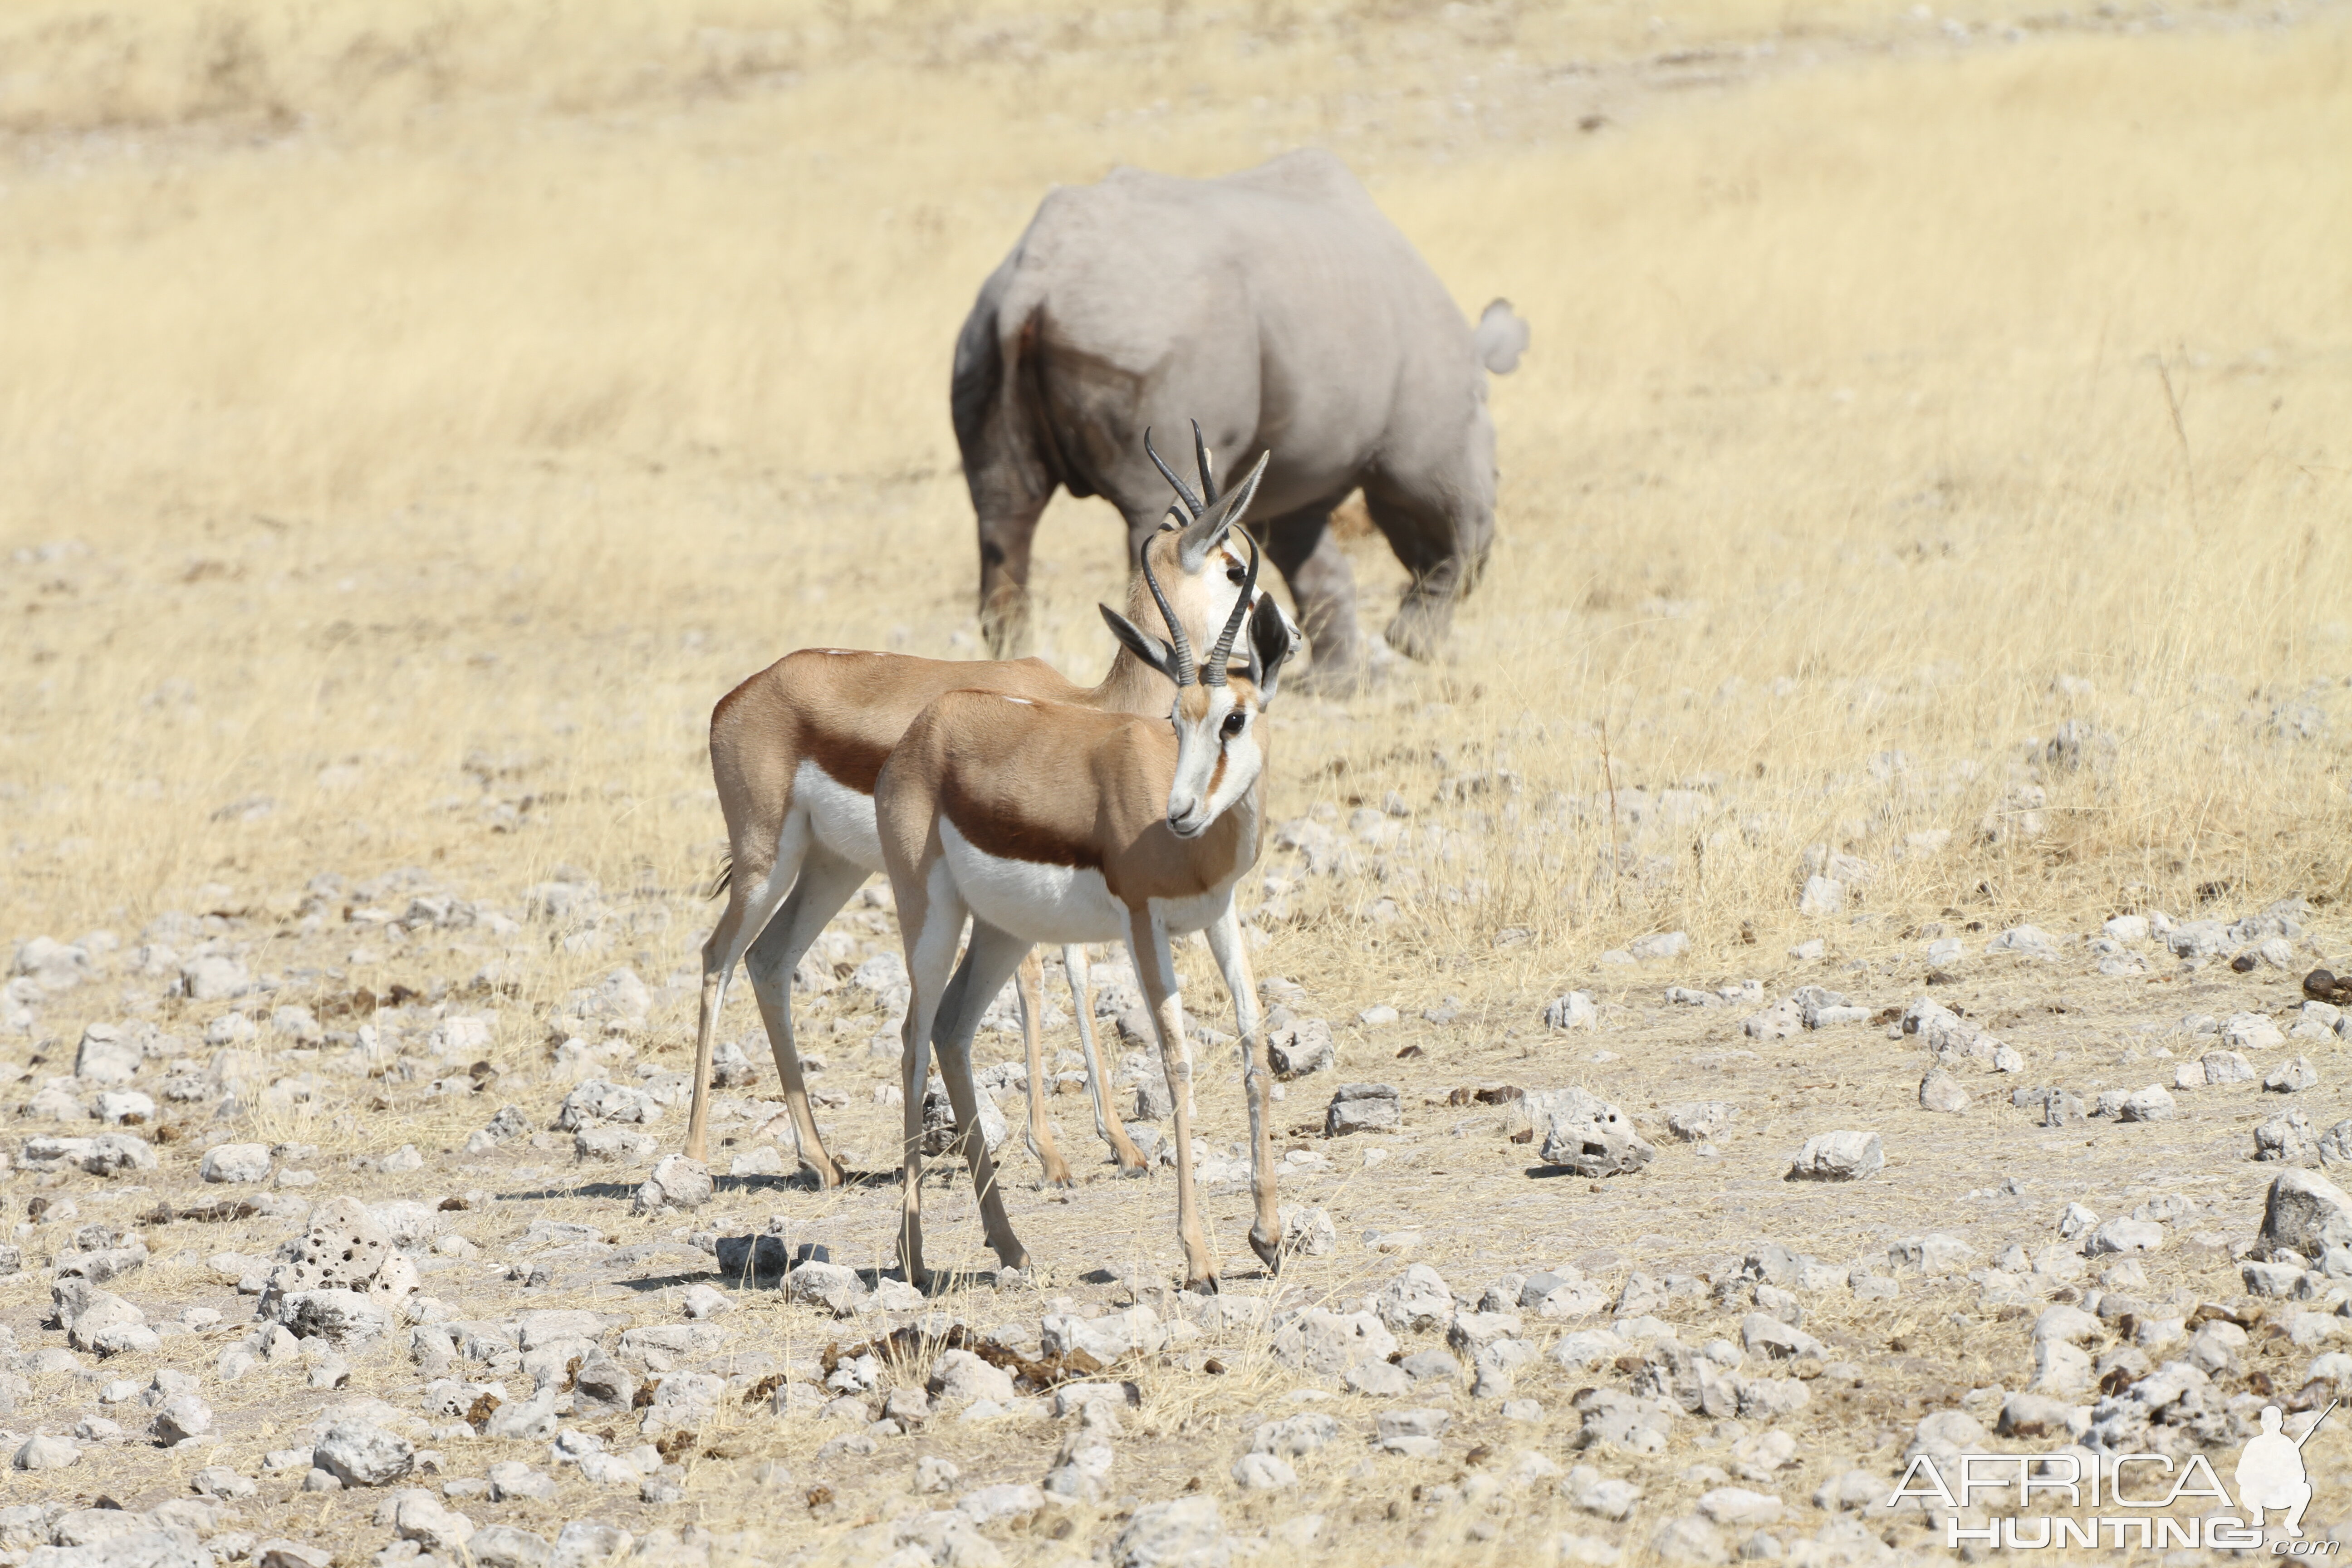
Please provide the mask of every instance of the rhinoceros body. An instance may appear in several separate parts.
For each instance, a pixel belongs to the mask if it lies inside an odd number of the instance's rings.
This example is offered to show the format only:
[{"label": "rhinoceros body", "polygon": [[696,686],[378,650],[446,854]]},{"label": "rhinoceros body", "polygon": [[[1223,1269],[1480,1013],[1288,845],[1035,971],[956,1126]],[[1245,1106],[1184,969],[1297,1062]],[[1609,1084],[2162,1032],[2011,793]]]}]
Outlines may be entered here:
[{"label": "rhinoceros body", "polygon": [[1425,657],[1445,635],[1454,599],[1474,582],[1492,538],[1496,474],[1486,375],[1515,366],[1528,331],[1500,300],[1474,331],[1433,272],[1335,156],[1297,151],[1239,174],[1197,181],[1122,167],[1096,184],[1055,189],[982,289],[957,342],[951,393],[953,419],[980,529],[982,626],[998,658],[1026,652],[1030,539],[1054,488],[1110,499],[1127,521],[1131,555],[1166,510],[1169,489],[1143,452],[1147,428],[1163,450],[1181,449],[1195,418],[1222,472],[1274,454],[1255,512],[1269,554],[1290,584],[1325,684],[1350,684],[1363,668],[1351,573],[1327,528],[1329,512],[1355,489],[1413,580],[1388,637],[1402,652]]}]

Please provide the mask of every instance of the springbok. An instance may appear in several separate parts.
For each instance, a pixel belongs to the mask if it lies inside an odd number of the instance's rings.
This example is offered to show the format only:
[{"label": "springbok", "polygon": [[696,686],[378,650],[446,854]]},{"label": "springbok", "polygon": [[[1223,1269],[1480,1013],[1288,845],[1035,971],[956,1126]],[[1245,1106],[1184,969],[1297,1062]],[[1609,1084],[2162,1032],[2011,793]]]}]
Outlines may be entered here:
[{"label": "springbok", "polygon": [[[1249,1241],[1270,1269],[1277,1263],[1283,1230],[1275,1205],[1265,1051],[1249,961],[1231,895],[1260,850],[1265,749],[1261,719],[1294,644],[1276,609],[1239,599],[1207,659],[1196,668],[1182,620],[1163,597],[1147,549],[1140,568],[1171,635],[1163,643],[1105,605],[1101,611],[1125,649],[1177,684],[1166,721],[1001,692],[953,691],[938,698],[909,728],[882,771],[874,795],[882,846],[898,907],[913,998],[904,1025],[905,1162],[899,1256],[909,1283],[926,1284],[920,1231],[921,1101],[936,1042],[990,1245],[1004,1268],[1025,1268],[1028,1254],[1012,1229],[979,1123],[969,1048],[987,1003],[1036,942],[1126,942],[1150,1005],[1173,1109],[1180,1230],[1189,1289],[1214,1290],[1220,1271],[1197,1209],[1192,1156],[1192,1065],[1170,938],[1203,931],[1234,1001],[1248,1110],[1255,1218]],[[1246,674],[1227,668],[1244,618],[1252,622]],[[968,916],[972,932],[961,969],[948,977]],[[1244,586],[1254,592],[1259,559],[1253,544]],[[1245,505],[1264,465],[1235,493]]]},{"label": "springbok", "polygon": [[[824,1148],[814,1121],[791,1022],[791,979],[803,954],[866,877],[884,868],[872,798],[877,777],[909,723],[941,692],[970,688],[1115,713],[1162,714],[1169,693],[1165,671],[1122,647],[1099,685],[1082,689],[1040,660],[950,661],[826,648],[798,650],[739,685],[716,704],[709,731],[712,770],[731,846],[719,882],[729,900],[706,945],[687,1154],[705,1160],[713,1039],[736,963],[746,964],[797,1137],[799,1161],[826,1187],[846,1176]],[[1151,457],[1176,493],[1170,510],[1184,523],[1149,541],[1174,584],[1173,598],[1131,576],[1129,606],[1138,617],[1156,612],[1172,632],[1215,626],[1262,596],[1229,535],[1264,470],[1263,460],[1240,489],[1221,498],[1197,426],[1194,448],[1202,493],[1197,495],[1152,451]],[[1097,1131],[1126,1173],[1141,1173],[1146,1163],[1108,1104],[1096,1046],[1084,951],[1073,944],[1064,951]],[[1075,1184],[1045,1115],[1038,966],[1024,963],[1019,983],[1029,1077],[1028,1140],[1049,1185]]]}]

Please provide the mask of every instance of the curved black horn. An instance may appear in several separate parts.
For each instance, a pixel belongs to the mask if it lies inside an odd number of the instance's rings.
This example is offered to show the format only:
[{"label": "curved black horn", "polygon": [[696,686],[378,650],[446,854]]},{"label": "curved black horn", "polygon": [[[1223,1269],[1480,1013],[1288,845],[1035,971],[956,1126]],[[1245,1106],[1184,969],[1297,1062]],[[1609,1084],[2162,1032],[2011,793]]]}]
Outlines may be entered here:
[{"label": "curved black horn", "polygon": [[1261,556],[1255,540],[1242,530],[1250,552],[1250,559],[1240,595],[1212,655],[1202,668],[1201,679],[1204,684],[1221,686],[1226,684],[1228,660],[1239,628],[1253,608]]},{"label": "curved black horn", "polygon": [[1160,456],[1152,446],[1150,426],[1144,432],[1144,445],[1150,460],[1180,496],[1192,518],[1198,519],[1203,510],[1203,503]]},{"label": "curved black horn", "polygon": [[1141,569],[1148,586],[1160,610],[1167,629],[1176,665],[1176,683],[1181,688],[1196,683],[1198,673],[1185,631],[1151,569],[1149,559],[1150,544],[1148,541],[1141,558]]},{"label": "curved black horn", "polygon": [[1204,504],[1213,506],[1220,498],[1213,475],[1212,460],[1199,423],[1196,418],[1191,422],[1194,439],[1196,464]]}]

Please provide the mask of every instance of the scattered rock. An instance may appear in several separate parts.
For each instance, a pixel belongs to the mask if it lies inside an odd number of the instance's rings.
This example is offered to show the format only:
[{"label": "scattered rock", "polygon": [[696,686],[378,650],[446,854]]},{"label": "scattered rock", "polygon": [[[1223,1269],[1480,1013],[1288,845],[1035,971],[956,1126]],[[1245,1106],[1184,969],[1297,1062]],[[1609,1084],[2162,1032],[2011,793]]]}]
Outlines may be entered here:
[{"label": "scattered rock", "polygon": [[1269,1067],[1278,1079],[1289,1080],[1335,1067],[1336,1054],[1330,1024],[1321,1018],[1308,1018],[1270,1032],[1267,1037]]},{"label": "scattered rock", "polygon": [[866,1293],[855,1270],[817,1258],[796,1265],[786,1277],[785,1289],[789,1299],[824,1306],[837,1317],[850,1317]]},{"label": "scattered rock", "polygon": [[93,1022],[85,1027],[75,1057],[74,1076],[92,1084],[121,1084],[130,1082],[142,1069],[144,1053],[141,1045],[122,1025]]},{"label": "scattered rock", "polygon": [[541,1536],[515,1525],[491,1524],[476,1531],[465,1544],[475,1568],[551,1568],[554,1549]]},{"label": "scattered rock", "polygon": [[581,1127],[574,1134],[574,1155],[579,1161],[633,1164],[652,1157],[659,1145],[656,1136],[616,1125],[593,1124]]},{"label": "scattered rock", "polygon": [[1656,1149],[1636,1133],[1620,1108],[1576,1088],[1529,1093],[1523,1097],[1523,1109],[1538,1135],[1540,1160],[1548,1165],[1565,1167],[1591,1178],[1636,1172],[1655,1157]]},{"label": "scattered rock", "polygon": [[257,1183],[267,1179],[272,1166],[268,1145],[254,1143],[232,1143],[217,1145],[207,1151],[201,1161],[200,1173],[202,1179],[209,1183]]},{"label": "scattered rock", "polygon": [[1987,954],[2008,952],[2027,959],[2052,963],[2060,956],[2060,947],[2057,939],[2032,925],[2021,925],[2004,930],[1987,943]]},{"label": "scattered rock", "polygon": [[1688,1142],[1710,1141],[1727,1131],[1739,1112],[1735,1106],[1724,1101],[1699,1101],[1668,1107],[1665,1113],[1666,1127],[1675,1137]]},{"label": "scattered rock", "polygon": [[1382,1322],[1397,1331],[1444,1330],[1455,1313],[1452,1290],[1441,1275],[1427,1264],[1412,1264],[1380,1291],[1373,1306]]},{"label": "scattered rock", "polygon": [[2275,1069],[2263,1080],[2263,1089],[2269,1092],[2294,1093],[2316,1086],[2320,1079],[2307,1058],[2299,1056]]},{"label": "scattered rock", "polygon": [[331,1426],[313,1448],[313,1468],[326,1471],[345,1486],[382,1487],[410,1473],[415,1458],[412,1445],[395,1434],[365,1421],[345,1420]]},{"label": "scattered rock", "polygon": [[1843,913],[1846,902],[1846,887],[1837,879],[1816,874],[1807,878],[1800,895],[1799,912],[1807,917],[1826,917]]},{"label": "scattered rock", "polygon": [[1793,1161],[1789,1175],[1789,1180],[1848,1181],[1866,1179],[1881,1171],[1885,1163],[1880,1136],[1871,1132],[1846,1131],[1820,1134],[1807,1141]]},{"label": "scattered rock", "polygon": [[944,1352],[935,1363],[929,1384],[929,1393],[942,1403],[960,1405],[984,1399],[1009,1405],[1016,1396],[1011,1375],[970,1352],[959,1349]]},{"label": "scattered rock", "polygon": [[1792,1037],[1803,1029],[1803,1016],[1801,1005],[1792,1000],[1784,999],[1748,1017],[1743,1024],[1743,1031],[1750,1039],[1773,1040]]},{"label": "scattered rock", "polygon": [[635,1541],[630,1531],[600,1521],[574,1521],[563,1524],[552,1547],[549,1568],[598,1568],[627,1554]]},{"label": "scattered rock", "polygon": [[1972,1102],[1971,1097],[1953,1076],[1939,1067],[1929,1070],[1923,1079],[1918,1089],[1918,1100],[1923,1109],[1936,1112],[1957,1113],[1966,1111]]},{"label": "scattered rock", "polygon": [[635,1194],[634,1211],[644,1215],[672,1210],[692,1211],[709,1202],[715,1191],[714,1181],[707,1166],[682,1154],[672,1154],[662,1159]]},{"label": "scattered rock", "polygon": [[2168,1236],[2163,1226],[2152,1221],[2123,1218],[2105,1222],[2092,1232],[2083,1250],[2089,1256],[2147,1253],[2162,1250]]},{"label": "scattered rock", "polygon": [[1215,1500],[1205,1497],[1191,1497],[1139,1507],[1112,1544],[1111,1560],[1116,1568],[1226,1568],[1234,1557]]},{"label": "scattered rock", "polygon": [[1369,1312],[1342,1314],[1312,1307],[1277,1326],[1270,1346],[1276,1360],[1296,1370],[1323,1376],[1339,1376],[1364,1361],[1382,1362],[1398,1349],[1398,1342],[1378,1317]]},{"label": "scattered rock", "polygon": [[429,1552],[455,1555],[466,1549],[476,1530],[469,1517],[450,1510],[432,1492],[420,1489],[407,1489],[393,1498],[393,1522],[397,1539],[418,1542]]},{"label": "scattered rock", "polygon": [[1629,944],[1627,950],[1637,962],[1655,962],[1681,957],[1689,951],[1690,942],[1685,931],[1675,931],[1650,934],[1637,939]]},{"label": "scattered rock", "polygon": [[726,1293],[706,1283],[698,1283],[688,1289],[682,1302],[684,1312],[689,1320],[700,1321],[714,1318],[734,1310],[734,1303]]},{"label": "scattered rock", "polygon": [[1395,1085],[1377,1083],[1353,1083],[1340,1086],[1327,1109],[1325,1135],[1334,1137],[1369,1131],[1394,1131],[1402,1126],[1402,1093]]},{"label": "scattered rock", "polygon": [[1328,1210],[1318,1206],[1287,1205],[1277,1211],[1283,1228],[1283,1250],[1286,1255],[1325,1257],[1336,1250],[1338,1244],[1337,1227]]},{"label": "scattered rock", "polygon": [[2298,1109],[2268,1118],[2254,1129],[2255,1159],[2259,1162],[2295,1163],[2314,1153],[2319,1140],[2305,1114]]},{"label": "scattered rock", "polygon": [[89,1137],[34,1137],[25,1140],[18,1161],[26,1170],[46,1173],[75,1168],[93,1175],[110,1176],[128,1171],[147,1172],[157,1170],[158,1160],[151,1145],[143,1139],[129,1133],[112,1132]]},{"label": "scattered rock", "polygon": [[152,1432],[158,1441],[168,1446],[209,1434],[213,1426],[214,1413],[205,1400],[192,1393],[168,1400],[158,1410],[152,1423]]},{"label": "scattered rock", "polygon": [[2264,1014],[2242,1012],[2231,1016],[2222,1024],[2221,1034],[2225,1045],[2235,1050],[2264,1049],[2284,1045],[2285,1037],[2276,1024]]},{"label": "scattered rock", "polygon": [[1283,1490],[1297,1487],[1298,1479],[1296,1471],[1286,1461],[1270,1454],[1252,1452],[1242,1456],[1234,1461],[1230,1473],[1234,1483],[1244,1492],[1256,1492]]},{"label": "scattered rock", "polygon": [[1544,1021],[1549,1029],[1598,1028],[1598,1009],[1591,996],[1582,991],[1572,991],[1552,1001],[1545,1009]]},{"label": "scattered rock", "polygon": [[1708,1491],[1700,1498],[1697,1508],[1703,1516],[1717,1524],[1735,1526],[1754,1526],[1777,1522],[1782,1512],[1782,1505],[1779,1497],[1735,1487],[1720,1487]]},{"label": "scattered rock", "polygon": [[78,1463],[81,1457],[79,1447],[70,1438],[37,1433],[19,1447],[12,1458],[13,1468],[25,1471],[39,1471],[63,1468]]},{"label": "scattered rock", "polygon": [[2286,1170],[2274,1178],[2268,1192],[2259,1242],[2265,1249],[2287,1248],[2307,1258],[2320,1257],[2331,1247],[2352,1247],[2352,1196],[2322,1176],[2309,1171]]},{"label": "scattered rock", "polygon": [[1729,1544],[1715,1526],[1696,1516],[1678,1516],[1662,1522],[1651,1539],[1650,1548],[1659,1560],[1670,1564],[1725,1565],[1733,1560]]},{"label": "scattered rock", "polygon": [[2010,1438],[2069,1440],[2074,1434],[2074,1407],[2058,1398],[2021,1392],[2009,1394],[2003,1404],[1997,1426],[1998,1435]]},{"label": "scattered rock", "polygon": [[1893,1267],[1934,1276],[1963,1270],[1976,1256],[1975,1249],[1959,1237],[1944,1233],[1929,1233],[1894,1243],[1888,1249],[1888,1261]]}]

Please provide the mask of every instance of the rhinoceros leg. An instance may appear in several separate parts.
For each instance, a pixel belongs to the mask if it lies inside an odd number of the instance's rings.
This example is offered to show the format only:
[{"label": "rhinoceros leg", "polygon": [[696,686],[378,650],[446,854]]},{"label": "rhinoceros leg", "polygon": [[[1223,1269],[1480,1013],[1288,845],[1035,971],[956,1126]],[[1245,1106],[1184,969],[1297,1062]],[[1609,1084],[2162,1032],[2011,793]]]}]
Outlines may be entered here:
[{"label": "rhinoceros leg", "polygon": [[1267,521],[1261,534],[1266,552],[1287,582],[1297,607],[1299,624],[1312,652],[1312,665],[1297,683],[1318,693],[1340,696],[1360,689],[1367,677],[1368,664],[1357,612],[1357,590],[1352,568],[1328,525],[1332,505],[1325,502]]},{"label": "rhinoceros leg", "polygon": [[1050,490],[1033,500],[992,495],[979,515],[978,529],[981,563],[980,616],[982,635],[992,658],[1002,659],[1025,657],[1032,647],[1030,604],[1026,584],[1030,571],[1032,542]]},{"label": "rhinoceros leg", "polygon": [[1368,512],[1412,577],[1398,611],[1384,633],[1387,642],[1399,652],[1420,661],[1434,658],[1449,633],[1455,604],[1475,584],[1493,539],[1491,487],[1482,491],[1444,487],[1390,488],[1368,483],[1364,490]]}]

